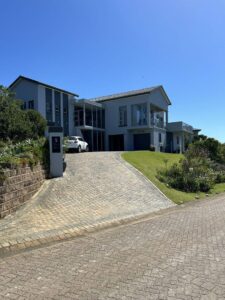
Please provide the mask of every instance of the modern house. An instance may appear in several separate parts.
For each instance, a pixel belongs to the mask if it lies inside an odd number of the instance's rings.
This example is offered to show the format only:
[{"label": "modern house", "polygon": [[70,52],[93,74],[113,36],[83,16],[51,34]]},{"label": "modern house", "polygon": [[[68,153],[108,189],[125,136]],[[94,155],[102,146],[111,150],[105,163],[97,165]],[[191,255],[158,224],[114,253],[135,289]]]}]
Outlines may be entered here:
[{"label": "modern house", "polygon": [[40,113],[48,122],[52,122],[58,126],[62,126],[64,130],[64,135],[71,135],[74,130],[74,99],[79,96],[74,93],[37,81],[23,76],[19,76],[14,82],[10,84],[9,89],[15,93],[17,99],[23,100],[23,109],[34,109],[40,112]]},{"label": "modern house", "polygon": [[193,137],[198,131],[191,126],[181,122],[168,123],[168,108],[171,102],[163,87],[159,86],[96,98],[88,99],[78,99],[76,94],[20,75],[9,87],[16,94],[16,98],[23,100],[23,109],[37,109],[47,121],[63,127],[64,135],[77,135],[82,136],[89,144],[91,151],[98,151],[108,150],[112,151],[133,150],[143,150],[152,147],[157,151],[180,152],[184,152],[188,143],[192,141]]},{"label": "modern house", "polygon": [[199,129],[195,129],[191,126],[181,121],[179,122],[174,122],[168,123],[167,128],[167,152],[177,152],[181,153],[185,152],[188,146],[193,140],[194,136],[198,135],[199,131],[202,131]]}]

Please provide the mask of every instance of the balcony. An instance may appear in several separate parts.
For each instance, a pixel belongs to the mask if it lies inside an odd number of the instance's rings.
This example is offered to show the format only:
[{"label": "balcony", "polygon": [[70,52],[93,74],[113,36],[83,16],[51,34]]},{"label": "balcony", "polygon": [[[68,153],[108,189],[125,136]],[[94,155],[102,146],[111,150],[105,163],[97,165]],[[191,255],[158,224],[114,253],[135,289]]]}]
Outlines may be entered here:
[{"label": "balcony", "polygon": [[163,120],[159,119],[151,118],[151,122],[150,123],[151,127],[156,127],[164,129],[166,129],[166,122]]},{"label": "balcony", "polygon": [[193,127],[190,125],[183,122],[170,122],[172,123],[168,123],[167,127],[168,131],[173,132],[182,132],[182,131],[193,134]]}]

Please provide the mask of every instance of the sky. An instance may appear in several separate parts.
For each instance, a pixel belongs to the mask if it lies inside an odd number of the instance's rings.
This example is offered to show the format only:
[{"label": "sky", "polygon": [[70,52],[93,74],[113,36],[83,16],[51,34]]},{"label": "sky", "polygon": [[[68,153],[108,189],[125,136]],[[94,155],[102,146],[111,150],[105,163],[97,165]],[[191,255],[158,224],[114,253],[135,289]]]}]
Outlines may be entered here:
[{"label": "sky", "polygon": [[203,134],[225,142],[225,0],[0,0],[0,84],[7,86],[20,75],[26,76],[58,87],[79,94],[81,98],[90,98],[100,96],[158,85],[162,84],[172,103],[169,109],[169,121],[182,121],[201,129]]}]

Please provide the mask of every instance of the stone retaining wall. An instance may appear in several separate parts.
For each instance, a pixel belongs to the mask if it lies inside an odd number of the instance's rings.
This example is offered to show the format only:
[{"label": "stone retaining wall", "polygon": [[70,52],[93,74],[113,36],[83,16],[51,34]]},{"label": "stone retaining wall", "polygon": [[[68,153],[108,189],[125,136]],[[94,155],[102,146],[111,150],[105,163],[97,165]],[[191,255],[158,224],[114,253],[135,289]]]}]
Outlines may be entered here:
[{"label": "stone retaining wall", "polygon": [[3,171],[3,177],[5,177],[5,181],[0,179],[0,218],[3,218],[16,210],[27,201],[36,193],[43,183],[47,175],[47,171],[41,165],[37,165],[32,168],[28,167],[21,167],[17,169],[8,169]]}]

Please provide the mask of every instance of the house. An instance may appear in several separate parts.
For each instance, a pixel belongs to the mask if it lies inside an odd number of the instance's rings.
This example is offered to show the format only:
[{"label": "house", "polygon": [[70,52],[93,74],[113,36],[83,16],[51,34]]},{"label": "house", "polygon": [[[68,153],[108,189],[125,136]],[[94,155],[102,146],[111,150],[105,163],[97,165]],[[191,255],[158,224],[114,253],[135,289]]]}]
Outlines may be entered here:
[{"label": "house", "polygon": [[162,86],[155,87],[138,90],[91,99],[89,101],[101,104],[105,111],[105,144],[106,150],[114,151],[121,150],[134,150],[149,149],[150,145],[154,146],[157,151],[166,151],[166,129],[168,121],[168,107],[171,103],[165,91]]},{"label": "house", "polygon": [[14,82],[10,84],[9,89],[15,93],[16,98],[22,100],[24,109],[34,109],[40,112],[41,115],[50,123],[54,123],[58,126],[62,126],[64,131],[64,135],[71,135],[74,130],[74,99],[79,96],[74,93],[37,81],[23,76],[19,76]]},{"label": "house", "polygon": [[176,152],[181,153],[185,152],[188,146],[193,140],[193,138],[197,135],[200,130],[201,129],[195,129],[191,126],[181,121],[179,122],[174,122],[168,123],[167,128],[167,152]]},{"label": "house", "polygon": [[113,151],[145,150],[151,147],[157,151],[180,152],[184,152],[188,143],[192,141],[194,136],[198,131],[191,126],[181,122],[168,123],[168,107],[172,104],[163,87],[158,86],[90,99],[79,99],[77,94],[22,76],[20,76],[8,87],[16,94],[16,98],[23,100],[23,109],[37,109],[48,122],[63,127],[64,135],[77,135],[82,136],[88,143],[91,151],[102,151],[106,150]]}]

